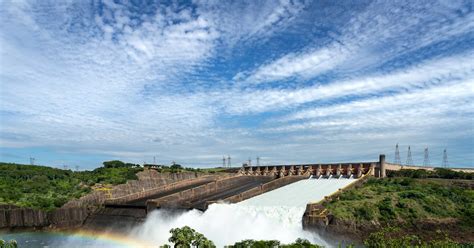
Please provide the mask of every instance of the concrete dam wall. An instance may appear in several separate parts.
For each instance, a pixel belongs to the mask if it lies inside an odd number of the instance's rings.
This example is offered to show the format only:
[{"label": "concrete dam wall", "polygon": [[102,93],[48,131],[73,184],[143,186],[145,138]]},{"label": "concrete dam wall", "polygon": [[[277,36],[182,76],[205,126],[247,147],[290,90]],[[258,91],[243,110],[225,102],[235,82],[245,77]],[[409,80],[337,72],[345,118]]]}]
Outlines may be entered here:
[{"label": "concrete dam wall", "polygon": [[127,201],[123,199],[114,199],[105,201],[104,207],[90,216],[85,220],[84,227],[88,229],[101,229],[105,228],[122,229],[135,225],[143,221],[146,217],[148,213],[157,208],[178,209],[186,210],[189,209],[196,209],[205,210],[210,203],[221,201],[237,202],[241,199],[245,199],[283,185],[302,179],[297,177],[285,179],[280,181],[276,180],[272,177],[264,176],[245,176],[236,175],[228,177],[222,177],[218,179],[213,179],[205,178],[185,180],[168,187],[164,187],[152,194],[142,197],[138,195],[134,198]]}]

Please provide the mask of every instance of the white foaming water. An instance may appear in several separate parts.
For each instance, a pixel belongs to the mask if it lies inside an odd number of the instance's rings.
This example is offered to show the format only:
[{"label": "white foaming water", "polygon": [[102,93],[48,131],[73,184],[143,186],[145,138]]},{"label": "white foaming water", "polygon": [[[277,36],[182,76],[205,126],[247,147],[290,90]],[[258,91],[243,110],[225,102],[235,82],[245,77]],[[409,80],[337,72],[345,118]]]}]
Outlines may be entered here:
[{"label": "white foaming water", "polygon": [[175,214],[165,210],[157,210],[148,215],[145,223],[134,229],[129,234],[135,238],[161,245],[167,243],[170,236],[169,229],[178,227],[189,226],[201,233],[214,242],[219,248],[245,239],[268,240],[278,240],[284,243],[292,243],[298,238],[304,238],[321,245],[330,246],[316,234],[303,230],[301,221],[307,203],[321,200],[326,196],[346,186],[356,179],[339,180],[335,179],[309,179],[297,182],[235,204],[227,204],[223,203],[210,205],[207,211],[203,212],[195,210]]}]

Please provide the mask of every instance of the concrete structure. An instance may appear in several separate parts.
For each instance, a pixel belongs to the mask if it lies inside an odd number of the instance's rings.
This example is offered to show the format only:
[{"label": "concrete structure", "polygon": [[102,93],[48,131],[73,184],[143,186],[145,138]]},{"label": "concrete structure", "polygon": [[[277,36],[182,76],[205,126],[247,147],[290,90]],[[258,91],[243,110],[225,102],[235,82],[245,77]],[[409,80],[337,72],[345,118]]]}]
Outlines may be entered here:
[{"label": "concrete structure", "polygon": [[280,165],[252,166],[242,167],[237,174],[243,175],[266,176],[274,176],[278,178],[289,176],[304,176],[308,177],[312,176],[317,178],[324,177],[351,177],[358,178],[370,172],[372,176],[381,177],[385,177],[386,175],[387,166],[385,160],[385,155],[381,154],[378,161],[372,162],[360,162],[338,163],[323,164],[325,163],[314,164]]},{"label": "concrete structure", "polygon": [[[60,209],[51,212],[6,206],[0,207],[0,228],[33,227],[75,227],[83,225],[87,228],[103,228],[113,222],[125,227],[127,223],[138,223],[144,220],[149,211],[160,207],[188,209],[193,208],[205,210],[209,204],[220,201],[235,203],[309,177],[318,178],[325,178],[344,177],[351,178],[386,177],[387,171],[406,169],[417,169],[434,170],[434,167],[406,166],[385,162],[385,155],[381,154],[378,161],[366,162],[298,164],[255,166],[249,166],[235,169],[232,173],[217,173],[213,174],[197,173],[159,173],[154,170],[148,170],[138,173],[139,180],[132,180],[124,184],[115,186],[108,190],[98,191],[68,203]],[[321,203],[312,203],[308,205],[304,220],[308,225],[329,220]],[[456,171],[474,172],[472,168],[449,168]],[[361,183],[365,180],[358,180],[356,184]],[[328,197],[337,197],[337,194]]]}]

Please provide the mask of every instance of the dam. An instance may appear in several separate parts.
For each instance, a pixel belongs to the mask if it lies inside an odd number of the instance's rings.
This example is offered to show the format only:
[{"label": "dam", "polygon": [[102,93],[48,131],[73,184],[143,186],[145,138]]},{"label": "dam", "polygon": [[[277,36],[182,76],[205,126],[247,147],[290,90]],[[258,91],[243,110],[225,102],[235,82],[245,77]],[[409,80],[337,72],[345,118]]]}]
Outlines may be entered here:
[{"label": "dam", "polygon": [[[316,223],[327,222],[327,218],[320,202],[349,185],[354,185],[368,176],[385,177],[385,158],[382,154],[377,161],[362,162],[293,164],[257,166],[244,166],[217,173],[183,173],[165,174],[153,169],[147,169],[137,174],[138,180],[132,180],[109,189],[98,190],[79,199],[68,202],[65,206],[50,213],[34,210],[15,208],[0,209],[0,226],[13,228],[22,227],[61,229],[74,229],[96,234],[108,233],[155,245],[167,243],[170,229],[187,225],[211,239],[220,247],[246,239],[275,239],[288,244],[299,238],[304,238],[316,243],[328,246],[328,242],[306,227]],[[50,247],[79,247],[79,244],[53,243]],[[86,243],[91,248],[96,243]],[[95,247],[108,247],[99,244]]]},{"label": "dam", "polygon": [[133,229],[129,235],[156,243],[166,243],[169,236],[168,230],[172,228],[187,225],[214,241],[218,248],[246,239],[267,240],[278,240],[284,243],[294,242],[298,238],[304,238],[327,247],[331,247],[336,244],[326,240],[315,233],[303,229],[302,217],[305,212],[307,203],[320,200],[357,180],[347,178],[335,179],[319,178],[321,179],[306,178],[237,203],[231,204],[222,202],[209,205],[206,211],[190,210],[177,213],[166,209],[157,209],[150,213],[144,223]]},{"label": "dam", "polygon": [[[207,173],[192,175],[183,173],[165,176],[148,169],[139,175],[140,180],[128,182],[109,192],[96,192],[80,200],[68,204],[68,208],[60,209],[51,216],[51,221],[45,220],[45,224],[55,226],[61,224],[78,223],[76,227],[88,232],[118,234],[122,237],[152,245],[167,243],[170,229],[187,225],[214,241],[219,247],[247,239],[279,240],[283,243],[292,243],[298,238],[304,238],[318,244],[330,247],[335,245],[326,236],[321,237],[310,228],[315,224],[327,223],[330,217],[325,212],[323,202],[334,197],[346,189],[358,185],[370,177],[385,177],[385,170],[398,169],[385,162],[385,158],[382,154],[377,161],[370,162],[297,164],[289,165],[270,165],[235,168],[224,173]],[[20,209],[6,209],[4,214],[7,225],[25,225],[24,218],[30,215],[43,217],[35,212],[27,213]],[[80,247],[76,244],[67,243],[51,244],[52,248],[57,246]],[[94,204],[98,207],[87,210],[81,204]],[[96,243],[86,243],[93,248]],[[58,212],[67,210],[67,215]],[[95,247],[109,247],[101,244]]]},{"label": "dam", "polygon": [[[144,222],[149,214],[156,210],[195,210],[206,211],[211,204],[218,203],[239,203],[245,205],[257,206],[265,203],[274,206],[285,206],[285,204],[292,203],[294,207],[299,207],[303,209],[299,216],[300,224],[306,205],[311,202],[321,200],[324,196],[332,193],[345,186],[354,180],[369,175],[383,177],[385,173],[385,156],[381,155],[378,162],[365,162],[322,164],[278,165],[257,166],[237,168],[225,175],[211,175],[179,181],[146,191],[141,191],[120,197],[106,199],[103,203],[103,207],[99,209],[85,219],[83,225],[86,229],[93,230],[116,229],[125,230]],[[310,221],[316,221],[312,217]]]}]

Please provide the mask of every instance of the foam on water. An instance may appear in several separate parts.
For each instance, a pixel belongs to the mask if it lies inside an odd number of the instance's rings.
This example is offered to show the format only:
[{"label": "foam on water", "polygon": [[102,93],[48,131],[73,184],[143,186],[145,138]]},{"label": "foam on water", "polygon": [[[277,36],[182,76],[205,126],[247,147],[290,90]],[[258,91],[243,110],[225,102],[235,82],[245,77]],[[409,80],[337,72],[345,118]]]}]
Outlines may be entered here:
[{"label": "foam on water", "polygon": [[284,243],[292,243],[298,238],[304,238],[318,244],[330,246],[316,234],[303,230],[301,221],[307,203],[319,200],[356,180],[354,179],[308,179],[291,184],[252,198],[236,204],[227,204],[223,203],[210,205],[207,211],[203,212],[195,210],[179,213],[174,213],[164,210],[157,210],[149,214],[144,224],[134,229],[129,233],[134,237],[160,245],[168,243],[169,229],[188,225],[215,242],[219,248],[246,239],[271,240],[278,240]]}]

